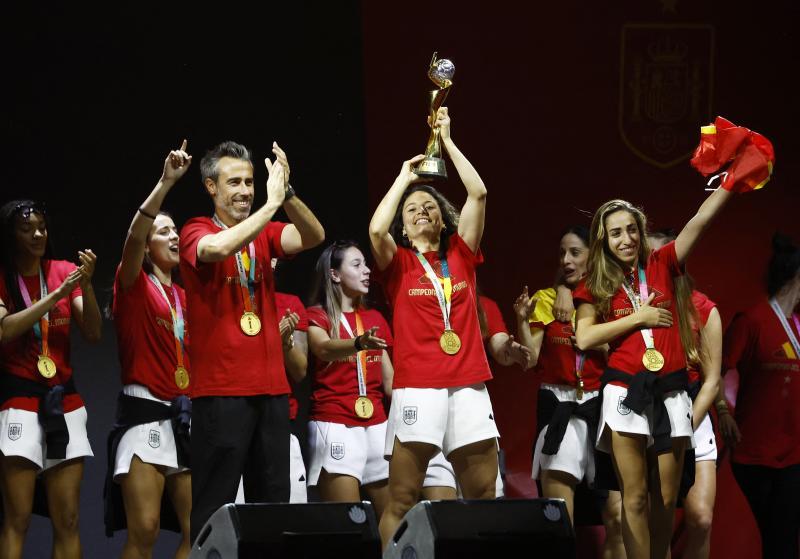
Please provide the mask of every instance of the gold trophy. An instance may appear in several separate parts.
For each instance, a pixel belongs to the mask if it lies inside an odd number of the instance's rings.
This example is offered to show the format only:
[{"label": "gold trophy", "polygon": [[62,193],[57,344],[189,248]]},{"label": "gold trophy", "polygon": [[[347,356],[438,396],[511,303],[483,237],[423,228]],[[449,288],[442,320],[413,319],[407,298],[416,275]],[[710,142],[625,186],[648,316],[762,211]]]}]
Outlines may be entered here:
[{"label": "gold trophy", "polygon": [[428,76],[438,88],[429,92],[430,121],[431,131],[425,151],[425,158],[415,167],[415,173],[422,177],[446,179],[447,175],[445,162],[441,155],[440,130],[434,126],[437,116],[438,109],[442,106],[449,92],[451,86],[455,68],[452,62],[447,59],[437,59],[437,53],[434,53],[428,71]]}]

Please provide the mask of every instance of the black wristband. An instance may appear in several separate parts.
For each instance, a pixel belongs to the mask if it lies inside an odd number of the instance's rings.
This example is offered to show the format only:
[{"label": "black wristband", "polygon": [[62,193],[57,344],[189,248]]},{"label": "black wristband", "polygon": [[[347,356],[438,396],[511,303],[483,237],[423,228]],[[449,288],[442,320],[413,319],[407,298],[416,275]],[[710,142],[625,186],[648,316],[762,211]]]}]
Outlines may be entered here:
[{"label": "black wristband", "polygon": [[142,207],[139,207],[138,210],[139,213],[148,218],[154,220],[156,219],[156,216],[149,213],[142,209]]},{"label": "black wristband", "polygon": [[296,195],[295,191],[291,185],[292,184],[287,184],[285,191],[285,195],[284,202],[288,201],[289,200]]},{"label": "black wristband", "polygon": [[357,352],[359,352],[363,350],[362,338],[362,334],[354,338],[354,346]]}]

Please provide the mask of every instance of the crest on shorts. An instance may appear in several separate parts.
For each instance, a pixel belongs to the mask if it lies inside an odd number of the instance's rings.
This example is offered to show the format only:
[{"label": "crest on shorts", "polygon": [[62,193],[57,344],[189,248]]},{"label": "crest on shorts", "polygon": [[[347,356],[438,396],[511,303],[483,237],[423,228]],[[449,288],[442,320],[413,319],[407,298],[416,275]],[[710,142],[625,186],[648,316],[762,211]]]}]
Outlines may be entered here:
[{"label": "crest on shorts", "polygon": [[331,442],[331,457],[336,460],[341,460],[345,455],[345,444],[340,442]]},{"label": "crest on shorts", "polygon": [[620,395],[617,406],[617,410],[620,415],[627,415],[631,413],[631,409],[624,404],[624,399],[625,401],[626,396]]},{"label": "crest on shorts", "polygon": [[13,441],[17,440],[21,437],[22,429],[22,423],[10,423],[8,427],[8,438]]},{"label": "crest on shorts", "polygon": [[149,430],[148,443],[152,448],[160,448],[160,431],[153,429]]},{"label": "crest on shorts", "polygon": [[622,27],[620,70],[618,126],[623,142],[633,153],[646,162],[662,169],[671,167],[687,159],[691,154],[697,142],[697,125],[710,119],[713,66],[714,28],[710,25],[646,24],[627,24]]},{"label": "crest on shorts", "polygon": [[417,422],[417,406],[403,406],[403,422],[408,425],[411,425]]}]

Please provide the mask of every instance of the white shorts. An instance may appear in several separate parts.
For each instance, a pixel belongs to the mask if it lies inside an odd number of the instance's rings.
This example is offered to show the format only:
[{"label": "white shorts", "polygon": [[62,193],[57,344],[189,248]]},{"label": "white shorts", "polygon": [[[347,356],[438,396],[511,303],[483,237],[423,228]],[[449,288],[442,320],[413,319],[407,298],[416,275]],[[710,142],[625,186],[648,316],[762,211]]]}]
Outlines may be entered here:
[{"label": "white shorts", "polygon": [[442,452],[438,452],[429,462],[424,481],[422,487],[450,487],[455,489],[457,486],[454,472],[452,464],[445,458]]},{"label": "white shorts", "polygon": [[[119,442],[114,462],[114,478],[117,482],[117,476],[128,474],[134,454],[145,463],[165,467],[165,475],[169,476],[189,469],[178,465],[177,449],[171,422],[169,419],[134,426],[127,430]],[[128,396],[160,402],[166,406],[170,406],[171,402],[158,399],[144,385],[131,384],[123,386],[123,393]]]},{"label": "white shorts", "polygon": [[703,420],[694,433],[695,443],[695,462],[706,461],[716,461],[717,457],[717,448],[713,426],[710,416],[707,413]]},{"label": "white shorts", "polygon": [[[290,469],[290,503],[307,503],[306,476],[306,471],[298,438],[293,434],[290,433],[290,461],[289,465]],[[235,501],[236,504],[245,504],[245,500],[243,484],[243,480],[241,477],[240,480]]]},{"label": "white shorts", "polygon": [[69,439],[64,459],[46,459],[47,452],[45,434],[38,419],[38,413],[30,411],[12,408],[0,412],[0,452],[6,456],[17,456],[25,458],[36,464],[41,472],[53,467],[67,460],[93,455],[86,428],[87,420],[87,413],[84,406],[63,415],[68,429]]},{"label": "white shorts", "polygon": [[[542,450],[548,426],[542,429],[536,442],[533,461],[532,474],[532,479],[540,479],[542,470],[554,470],[568,473],[579,482],[584,479],[591,485],[594,481],[595,467],[593,450],[595,442],[590,440],[588,426],[584,419],[573,416],[569,420],[564,436],[557,453],[553,455],[542,454]],[[599,391],[586,391],[581,400],[577,400],[575,388],[566,386],[547,384],[542,384],[541,389],[549,390],[555,394],[559,401],[578,402],[582,403],[599,395]]]},{"label": "white shorts", "polygon": [[[603,434],[607,425],[613,431],[624,433],[648,435],[648,447],[652,445],[654,441],[652,436],[653,422],[653,412],[652,405],[647,408],[644,414],[635,413],[622,403],[628,392],[627,387],[606,384],[603,393],[603,402],[597,436],[597,449],[605,452],[610,453],[610,439],[604,441]],[[666,393],[664,402],[668,415],[671,429],[670,438],[688,437],[691,447],[694,448],[694,441],[692,425],[692,411],[691,400],[685,391],[674,391]]]},{"label": "white shorts", "polygon": [[310,465],[307,485],[316,486],[322,469],[331,474],[349,475],[357,479],[361,485],[365,485],[388,479],[389,473],[389,465],[383,454],[383,447],[386,439],[387,421],[366,427],[348,426],[338,423],[311,420],[308,424],[309,433]]},{"label": "white shorts", "polygon": [[476,442],[499,437],[488,392],[483,382],[469,386],[437,389],[429,388],[405,388],[393,390],[384,453],[387,457],[392,455],[395,437],[401,442],[421,442],[435,445],[447,456],[454,450]]}]

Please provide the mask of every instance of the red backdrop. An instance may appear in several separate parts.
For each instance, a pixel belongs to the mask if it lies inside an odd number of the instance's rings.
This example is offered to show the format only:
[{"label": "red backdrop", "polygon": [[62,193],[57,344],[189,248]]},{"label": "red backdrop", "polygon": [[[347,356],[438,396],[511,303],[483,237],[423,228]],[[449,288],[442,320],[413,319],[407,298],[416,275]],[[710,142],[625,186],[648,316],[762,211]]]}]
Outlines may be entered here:
[{"label": "red backdrop", "polygon": [[[478,272],[484,292],[498,301],[508,323],[512,323],[511,303],[524,284],[534,289],[550,285],[556,268],[559,233],[568,223],[589,223],[591,212],[606,199],[620,197],[642,205],[653,227],[682,227],[705,197],[703,179],[689,167],[686,156],[699,138],[699,127],[718,114],[762,132],[774,142],[777,153],[776,175],[763,191],[734,199],[688,263],[700,289],[717,301],[725,321],[763,296],[763,279],[771,235],[777,227],[800,240],[797,212],[800,200],[794,177],[797,170],[794,107],[793,90],[784,83],[794,67],[793,9],[788,1],[761,12],[714,11],[712,2],[653,1],[530,3],[528,7],[443,0],[439,2],[363,3],[363,14],[368,172],[371,208],[375,206],[396,175],[402,162],[423,150],[427,138],[425,94],[431,85],[425,74],[433,50],[454,61],[457,69],[448,103],[453,121],[452,137],[479,170],[489,190],[486,231],[482,244],[487,264]],[[507,459],[509,495],[531,495],[530,448],[534,430],[536,380],[529,374],[498,368],[490,387]],[[760,553],[754,522],[725,462],[720,469],[712,545],[712,557],[758,557]],[[463,187],[452,179],[441,188],[456,204],[464,201]],[[582,541],[583,556],[592,556],[593,542]]]}]

